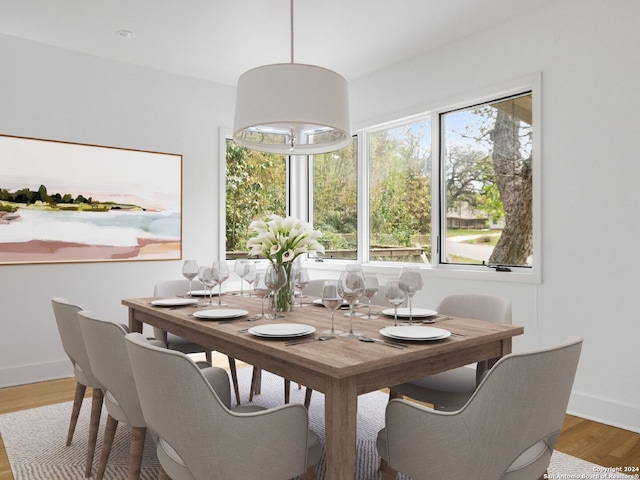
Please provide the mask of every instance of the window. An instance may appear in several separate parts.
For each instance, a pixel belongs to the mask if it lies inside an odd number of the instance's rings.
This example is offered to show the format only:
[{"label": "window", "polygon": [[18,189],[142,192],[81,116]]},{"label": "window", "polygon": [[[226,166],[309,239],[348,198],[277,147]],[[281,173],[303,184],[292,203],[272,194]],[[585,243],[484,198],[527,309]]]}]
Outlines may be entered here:
[{"label": "window", "polygon": [[246,245],[250,235],[248,228],[253,220],[264,219],[271,214],[286,215],[287,195],[286,183],[287,173],[287,156],[270,154],[254,151],[238,145],[228,138],[226,144],[226,197],[225,208],[226,259],[230,260],[240,257],[246,257],[248,250]]},{"label": "window", "polygon": [[373,261],[395,261],[428,263],[431,253],[431,120],[426,118],[372,132],[369,136],[369,228],[370,234],[369,259]]},{"label": "window", "polygon": [[469,278],[483,272],[494,275],[492,270],[522,274],[511,276],[518,281],[535,282],[540,280],[539,258],[540,252],[540,209],[539,162],[540,136],[536,126],[540,115],[539,76],[502,89],[500,94],[485,92],[475,96],[476,101],[452,101],[449,108],[440,108],[360,131],[350,147],[324,155],[286,157],[250,151],[227,141],[226,160],[226,223],[227,259],[246,254],[247,228],[251,221],[273,213],[284,215],[291,214],[309,221],[324,234],[321,241],[326,250],[323,261],[355,260],[380,267],[400,262],[418,263],[440,271],[442,275]]},{"label": "window", "polygon": [[355,260],[357,256],[357,228],[358,222],[357,199],[357,138],[354,138],[352,145],[336,152],[314,155],[312,161],[311,192],[312,190],[312,221],[314,228],[320,230],[323,234],[319,241],[325,248],[325,258],[338,258]]},{"label": "window", "polygon": [[440,262],[444,264],[482,264],[524,267],[531,266],[533,250],[532,184],[532,97],[531,92],[440,114],[442,182],[441,211],[443,222]]}]

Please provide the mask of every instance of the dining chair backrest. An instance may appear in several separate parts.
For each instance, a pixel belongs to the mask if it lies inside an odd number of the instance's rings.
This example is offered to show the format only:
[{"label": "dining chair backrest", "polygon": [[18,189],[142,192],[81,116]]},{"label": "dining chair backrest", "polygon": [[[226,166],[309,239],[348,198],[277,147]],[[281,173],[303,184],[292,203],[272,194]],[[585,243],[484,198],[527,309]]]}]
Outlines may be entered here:
[{"label": "dining chair backrest", "polygon": [[310,280],[306,287],[303,289],[302,293],[305,295],[321,298],[322,294],[323,286],[325,281],[330,279],[322,278],[324,279],[314,279]]},{"label": "dining chair backrest", "polygon": [[[110,401],[110,395],[116,399],[115,407],[120,411],[117,416],[110,409],[110,413],[119,420],[135,427],[146,427],[139,400],[124,337],[128,332],[128,328],[120,324],[99,318],[96,314],[90,311],[83,310],[78,313],[79,322],[85,342],[92,370],[107,391],[106,402]],[[117,418],[122,415],[127,419]]]},{"label": "dining chair backrest", "polygon": [[[185,295],[189,290],[190,282],[186,279],[175,279],[173,280],[169,280],[157,282],[154,286],[153,297],[163,297]],[[153,328],[154,336],[157,339],[167,342],[166,332],[159,328],[154,326]],[[194,279],[192,282],[193,289],[201,289],[202,285],[199,281]]]},{"label": "dining chair backrest", "polygon": [[[157,282],[154,286],[154,296],[174,296],[185,295],[189,290],[189,281],[185,279],[176,279],[172,280],[169,280]],[[201,289],[202,285],[196,278],[192,282],[193,289]]]},{"label": "dining chair backrest", "polygon": [[[456,412],[439,412],[402,400],[389,401],[386,414],[386,434],[389,464],[394,468],[418,479],[443,478],[454,480],[537,479],[545,472],[562,427],[582,347],[582,338],[572,337],[559,346],[526,353],[511,354],[501,358],[485,377],[466,405]],[[424,448],[425,443],[432,444],[433,448]]]},{"label": "dining chair backrest", "polygon": [[511,301],[501,296],[478,294],[455,294],[444,297],[437,307],[438,314],[489,321],[496,323],[507,324],[512,324],[512,306]]},{"label": "dining chair backrest", "polygon": [[[244,478],[278,479],[293,478],[306,470],[308,422],[306,409],[301,405],[286,405],[269,410],[246,414],[236,414],[227,409],[201,371],[191,359],[180,352],[158,348],[146,342],[142,334],[132,333],[126,336],[128,350],[145,419],[150,429],[159,435],[158,456],[165,471],[172,479],[192,478],[197,480],[215,478],[220,480]],[[190,472],[190,476],[180,476],[179,463]],[[167,383],[173,387],[167,390]]]},{"label": "dining chair backrest", "polygon": [[78,318],[78,312],[82,310],[82,307],[72,304],[66,299],[59,297],[54,297],[51,301],[61,341],[65,352],[69,358],[74,368],[74,375],[80,384],[97,388],[101,388],[101,384],[93,373]]}]

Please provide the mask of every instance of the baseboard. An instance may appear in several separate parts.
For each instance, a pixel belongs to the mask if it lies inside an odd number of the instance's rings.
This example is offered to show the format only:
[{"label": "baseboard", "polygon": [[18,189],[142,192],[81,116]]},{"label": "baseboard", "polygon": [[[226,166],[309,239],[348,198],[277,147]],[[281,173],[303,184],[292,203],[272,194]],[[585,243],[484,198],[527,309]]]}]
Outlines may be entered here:
[{"label": "baseboard", "polygon": [[636,433],[640,433],[640,406],[621,403],[611,399],[607,399],[581,393],[573,392],[568,407],[567,413],[583,418],[630,431]]},{"label": "baseboard", "polygon": [[5,368],[0,368],[0,388],[33,383],[50,380],[69,377],[73,376],[73,370],[71,364],[68,359],[62,361],[23,365]]}]

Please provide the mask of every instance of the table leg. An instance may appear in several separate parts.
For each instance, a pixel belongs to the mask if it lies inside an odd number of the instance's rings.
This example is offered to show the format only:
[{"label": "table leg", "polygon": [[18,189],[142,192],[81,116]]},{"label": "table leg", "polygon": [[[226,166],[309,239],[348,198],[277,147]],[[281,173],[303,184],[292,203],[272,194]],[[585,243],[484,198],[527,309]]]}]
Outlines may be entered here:
[{"label": "table leg", "polygon": [[135,314],[135,310],[131,308],[129,310],[129,331],[133,333],[133,332],[142,333],[143,329],[143,323],[139,321],[134,318]]},{"label": "table leg", "polygon": [[355,475],[356,455],[357,413],[357,393],[355,380],[347,379],[334,379],[331,386],[325,394],[325,419],[327,480],[353,480]]}]

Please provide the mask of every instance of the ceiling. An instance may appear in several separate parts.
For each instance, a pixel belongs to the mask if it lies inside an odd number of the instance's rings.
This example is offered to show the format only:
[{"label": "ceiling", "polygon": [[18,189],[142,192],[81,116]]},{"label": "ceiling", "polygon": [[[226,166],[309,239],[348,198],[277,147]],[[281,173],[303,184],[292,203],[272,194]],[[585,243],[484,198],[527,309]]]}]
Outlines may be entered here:
[{"label": "ceiling", "polygon": [[[120,61],[233,86],[244,71],[261,65],[290,62],[290,0],[0,0],[0,33]],[[334,70],[350,81],[364,75],[520,16],[552,0],[297,0],[294,4],[294,59],[296,63],[310,63]],[[132,31],[133,37],[128,39],[117,35],[118,30]]]}]

